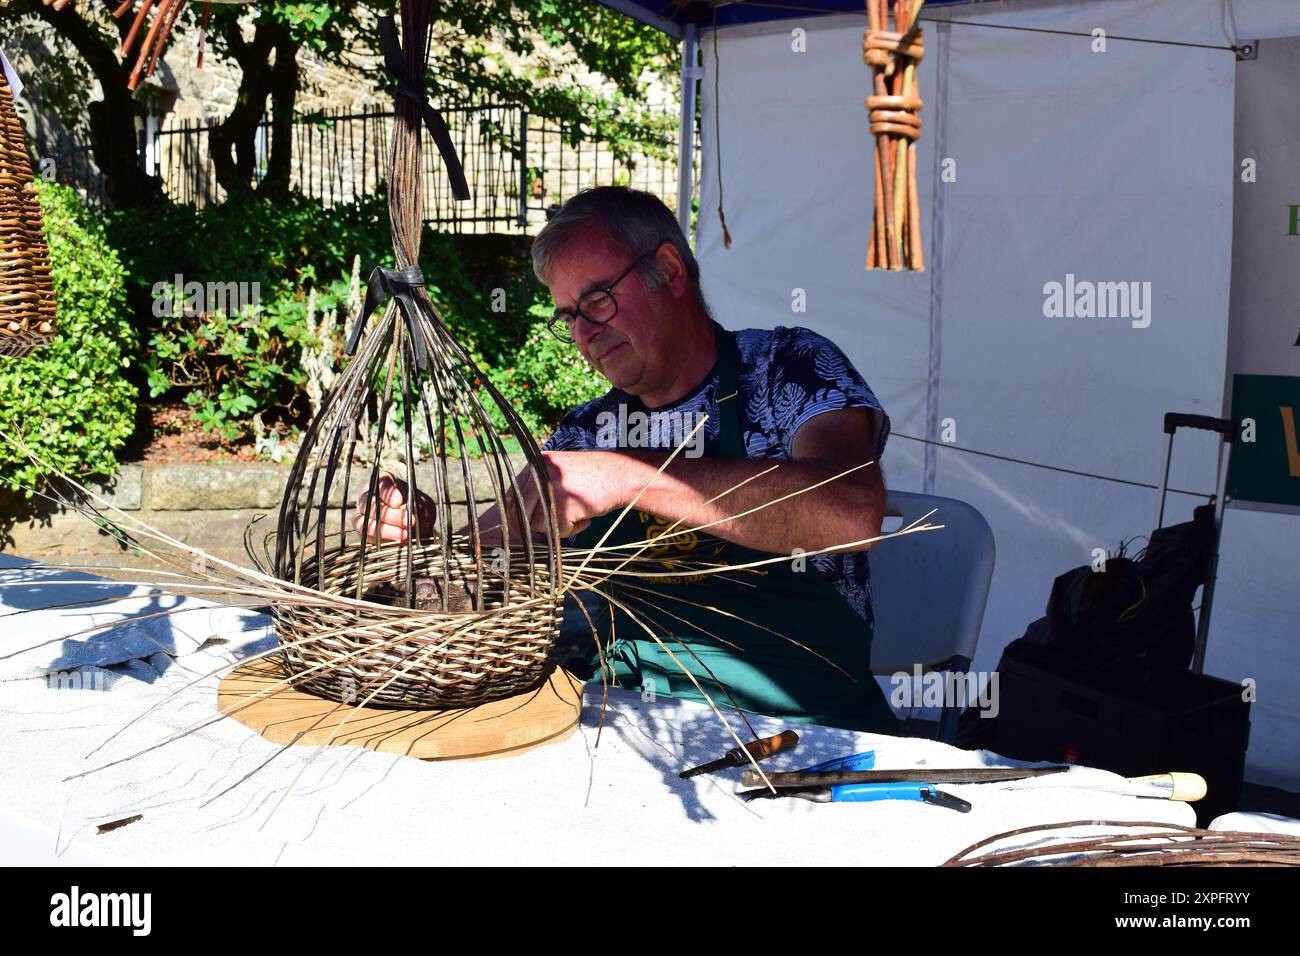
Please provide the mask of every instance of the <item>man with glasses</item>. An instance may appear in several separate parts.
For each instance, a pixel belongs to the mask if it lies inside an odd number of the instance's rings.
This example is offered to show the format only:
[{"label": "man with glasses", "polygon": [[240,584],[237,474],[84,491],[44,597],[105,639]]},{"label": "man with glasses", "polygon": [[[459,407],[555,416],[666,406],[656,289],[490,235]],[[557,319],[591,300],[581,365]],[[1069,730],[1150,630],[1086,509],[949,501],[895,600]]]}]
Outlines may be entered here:
[{"label": "man with glasses", "polygon": [[[865,541],[879,534],[886,495],[877,460],[888,435],[889,419],[862,378],[835,344],[804,328],[726,331],[713,320],[700,290],[698,265],[672,213],[654,196],[620,187],[599,187],[574,196],[546,225],[531,247],[535,271],[557,304],[548,328],[575,348],[612,386],[605,395],[570,411],[544,446],[561,532],[580,546],[638,544],[678,530],[645,552],[679,575],[630,581],[612,588],[613,602],[595,601],[588,615],[569,613],[556,652],[562,664],[597,679],[602,665],[620,686],[672,696],[702,699],[791,720],[891,733],[898,725],[870,671],[871,595]],[[680,455],[659,471],[683,434],[652,431],[633,440],[614,425],[638,415],[704,423],[702,456]],[[386,478],[377,519],[385,537],[400,536],[406,523],[401,486]],[[701,573],[704,568],[764,561],[776,554],[787,558],[752,572]],[[528,485],[525,504],[539,523],[535,487]],[[620,522],[617,517],[635,497],[637,504]],[[849,550],[812,554],[848,544]]]}]

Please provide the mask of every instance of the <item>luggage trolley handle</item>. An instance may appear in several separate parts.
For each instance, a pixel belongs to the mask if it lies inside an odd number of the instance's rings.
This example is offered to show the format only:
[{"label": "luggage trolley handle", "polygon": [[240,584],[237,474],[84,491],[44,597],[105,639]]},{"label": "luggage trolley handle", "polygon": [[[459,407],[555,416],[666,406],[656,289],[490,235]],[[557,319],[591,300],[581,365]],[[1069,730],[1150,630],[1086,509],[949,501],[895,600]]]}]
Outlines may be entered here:
[{"label": "luggage trolley handle", "polygon": [[1219,432],[1226,440],[1230,440],[1235,432],[1235,423],[1230,419],[1215,418],[1208,416],[1183,413],[1167,412],[1164,417],[1164,431],[1171,436],[1178,427],[1186,427]]},{"label": "luggage trolley handle", "polygon": [[1171,461],[1173,436],[1178,428],[1183,427],[1218,432],[1228,447],[1227,454],[1222,456],[1216,481],[1213,541],[1213,549],[1207,565],[1192,662],[1191,671],[1198,674],[1203,672],[1209,621],[1217,575],[1218,556],[1225,499],[1225,489],[1236,425],[1233,420],[1193,414],[1168,412],[1164,417],[1164,431],[1166,435],[1165,458],[1159,493],[1156,528],[1162,527],[1165,501]]},{"label": "luggage trolley handle", "polygon": [[[1158,494],[1158,507],[1155,528],[1162,527],[1167,485],[1171,462],[1173,436],[1179,427],[1191,428],[1218,432],[1226,444],[1231,445],[1236,432],[1236,424],[1230,419],[1215,418],[1210,416],[1183,413],[1167,412],[1164,416],[1164,429],[1166,440],[1163,471]],[[1226,468],[1221,468],[1216,485],[1216,512],[1221,512],[1223,497],[1223,486],[1226,480]]]}]

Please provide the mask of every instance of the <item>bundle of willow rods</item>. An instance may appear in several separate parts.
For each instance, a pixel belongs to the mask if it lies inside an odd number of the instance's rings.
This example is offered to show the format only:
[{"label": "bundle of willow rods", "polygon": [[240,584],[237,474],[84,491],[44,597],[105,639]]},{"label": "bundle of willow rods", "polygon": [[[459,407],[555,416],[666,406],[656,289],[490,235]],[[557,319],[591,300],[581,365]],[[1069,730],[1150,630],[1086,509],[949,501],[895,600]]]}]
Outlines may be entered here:
[{"label": "bundle of willow rods", "polygon": [[[1161,822],[1103,821],[1081,820],[1021,828],[994,835],[964,849],[942,865],[946,867],[983,867],[1031,864],[1078,867],[1185,866],[1300,866],[1300,836],[1282,834],[1208,830]],[[1121,832],[1011,849],[997,850],[971,857],[974,851],[1015,836],[1084,827],[1107,827]],[[1134,832],[1136,827],[1150,832]]]},{"label": "bundle of willow rods", "polygon": [[[154,10],[154,16],[140,44],[136,61],[128,81],[128,89],[134,91],[141,80],[151,75],[181,11],[188,0],[143,0],[118,49],[118,55],[125,57],[129,54],[150,12]],[[204,43],[212,2],[225,3],[249,3],[253,0],[204,0],[198,45],[197,66],[202,69]],[[130,12],[136,0],[124,0],[112,13],[113,18],[121,18]],[[58,11],[66,7],[71,0],[43,0],[44,5]]]},{"label": "bundle of willow rods", "polygon": [[870,25],[864,37],[863,59],[872,69],[873,94],[866,99],[871,133],[875,136],[874,165],[874,205],[873,226],[869,238],[866,269],[924,270],[914,142],[919,138],[921,101],[916,66],[923,56],[923,41],[917,18],[925,0],[894,0],[894,31],[888,29],[888,0],[866,0]]}]

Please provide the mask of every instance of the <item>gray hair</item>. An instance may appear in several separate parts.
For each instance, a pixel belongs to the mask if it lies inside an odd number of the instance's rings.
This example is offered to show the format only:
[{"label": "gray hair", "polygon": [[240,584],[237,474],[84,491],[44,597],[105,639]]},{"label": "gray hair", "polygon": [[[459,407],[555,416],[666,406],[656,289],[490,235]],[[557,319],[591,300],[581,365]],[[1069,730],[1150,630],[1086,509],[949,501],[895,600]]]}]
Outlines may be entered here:
[{"label": "gray hair", "polygon": [[[618,186],[601,186],[582,191],[568,200],[533,240],[531,252],[535,275],[547,286],[555,260],[565,246],[589,226],[598,226],[632,258],[670,241],[678,251],[699,297],[699,265],[675,217],[659,198],[649,193]],[[643,286],[652,292],[666,280],[652,258],[637,269]]]}]

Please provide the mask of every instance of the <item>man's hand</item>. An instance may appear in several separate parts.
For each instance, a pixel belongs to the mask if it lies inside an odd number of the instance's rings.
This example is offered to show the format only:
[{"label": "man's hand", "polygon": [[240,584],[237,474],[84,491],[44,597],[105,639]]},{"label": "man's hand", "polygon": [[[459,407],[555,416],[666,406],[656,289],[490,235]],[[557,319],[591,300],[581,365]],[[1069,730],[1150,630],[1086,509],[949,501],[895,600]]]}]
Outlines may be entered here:
[{"label": "man's hand", "polygon": [[[407,500],[408,488],[406,483],[387,473],[379,475],[377,486],[377,505],[371,507],[369,534],[363,527],[369,495],[365,490],[358,497],[354,522],[354,529],[373,543],[384,541],[404,541],[407,537],[408,507]],[[417,528],[422,537],[430,537],[435,534],[436,508],[432,498],[417,490],[417,512],[410,517],[413,530]]]},{"label": "man's hand", "polygon": [[[702,458],[695,460],[678,457],[666,465],[666,453],[643,450],[601,453],[615,459],[616,481],[611,490],[620,505],[641,493],[636,507],[669,522],[683,522],[685,528],[708,526],[710,534],[750,548],[772,554],[839,549],[851,543],[856,551],[868,547],[860,543],[879,535],[886,495],[878,463],[873,463],[881,424],[866,407],[824,412],[805,423],[793,437],[790,460]],[[579,457],[597,454],[580,451]]]},{"label": "man's hand", "polygon": [[[557,519],[561,536],[568,537],[585,529],[592,519],[623,506],[629,498],[623,487],[629,464],[623,456],[606,452],[543,452],[557,507]],[[408,487],[404,481],[384,472],[378,479],[377,504],[371,508],[368,539],[372,542],[405,540],[408,515]],[[520,496],[520,503],[533,531],[545,533],[546,524],[538,487],[529,468],[516,478]],[[433,499],[418,491],[418,517],[420,530],[425,537],[435,534],[436,510]],[[499,542],[500,518],[494,505],[480,517],[479,524],[485,543]],[[368,493],[363,491],[357,499],[354,527],[362,535]],[[512,542],[518,543],[518,513],[516,504],[508,499],[506,512],[512,523]]]},{"label": "man's hand", "polygon": [[[879,536],[886,497],[879,464],[859,467],[874,458],[881,424],[869,409],[853,408],[823,413],[806,423],[793,438],[791,461],[736,459],[676,459],[661,472],[668,454],[655,451],[607,451],[543,452],[543,457],[556,506],[556,516],[560,537],[569,537],[586,529],[594,518],[619,510],[640,494],[638,508],[670,522],[683,521],[686,527],[709,525],[711,534],[774,555],[794,550],[825,550]],[[404,540],[406,519],[406,485],[386,474],[380,478],[378,513],[371,516],[372,540]],[[520,501],[506,500],[512,546],[521,543],[520,507],[532,532],[546,533],[545,516],[531,468],[516,477]],[[501,518],[494,505],[481,515],[478,524],[484,545],[500,543]],[[433,502],[421,494],[419,517],[424,534],[435,532]],[[365,494],[359,500],[356,527],[360,533]]]},{"label": "man's hand", "polygon": [[[625,506],[640,486],[629,488],[630,464],[626,456],[616,453],[597,451],[544,452],[543,456],[555,501],[557,521],[561,537],[568,537],[584,530],[593,519]],[[526,469],[517,479],[520,491],[520,502],[533,530],[543,534],[546,530],[545,514],[541,506],[540,493],[530,468]],[[516,515],[514,504],[507,502],[507,515]]]},{"label": "man's hand", "polygon": [[[555,499],[560,536],[567,537],[584,530],[594,518],[621,509],[640,494],[637,507],[669,522],[684,521],[684,528],[710,524],[710,534],[771,554],[789,553],[795,548],[820,551],[878,536],[886,499],[879,464],[862,465],[873,460],[881,424],[867,408],[853,408],[823,413],[810,420],[794,435],[791,460],[678,458],[661,471],[668,454],[655,451],[588,451],[543,453]],[[533,531],[546,530],[537,487],[527,472],[518,478],[523,508]],[[519,522],[513,502],[507,502],[514,540]],[[485,528],[499,525],[499,519],[484,517]]]}]

